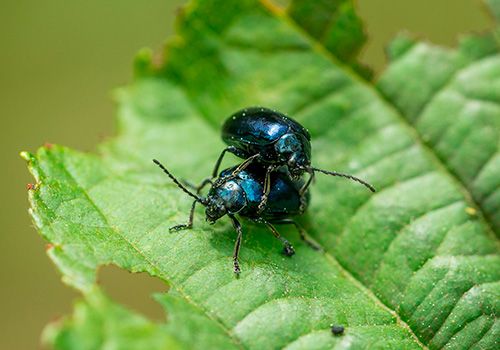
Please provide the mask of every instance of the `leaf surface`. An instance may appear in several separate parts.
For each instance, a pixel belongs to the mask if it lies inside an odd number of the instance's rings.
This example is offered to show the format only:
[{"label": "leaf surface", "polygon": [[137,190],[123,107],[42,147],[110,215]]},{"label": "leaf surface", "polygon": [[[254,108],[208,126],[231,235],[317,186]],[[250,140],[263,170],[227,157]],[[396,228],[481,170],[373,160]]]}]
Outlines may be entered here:
[{"label": "leaf surface", "polygon": [[378,85],[383,94],[397,107],[416,130],[423,143],[432,150],[447,169],[467,190],[477,205],[483,211],[496,235],[500,234],[500,71],[500,49],[499,30],[482,36],[463,38],[460,47],[455,50],[444,49],[427,43],[415,42],[408,38],[399,38],[390,49],[392,61],[388,69],[381,78]]},{"label": "leaf surface", "polygon": [[224,330],[211,320],[198,309],[181,298],[173,295],[173,293],[155,296],[158,301],[168,313],[169,322],[165,324],[156,324],[114,303],[97,288],[93,290],[86,294],[86,299],[77,303],[75,307],[75,312],[72,319],[64,319],[53,324],[45,330],[44,335],[45,341],[57,348],[82,349],[202,349],[210,348],[217,349],[239,349],[237,345],[231,342]]},{"label": "leaf surface", "polygon": [[[132,85],[119,91],[119,136],[100,147],[99,154],[86,154],[58,146],[41,148],[35,155],[24,153],[38,186],[30,194],[33,218],[42,235],[53,245],[48,252],[67,282],[87,295],[87,308],[95,309],[90,298],[95,292],[96,269],[102,264],[114,264],[132,272],[145,271],[166,281],[182,304],[173,315],[193,307],[200,312],[200,329],[210,332],[217,328],[224,339],[218,348],[287,348],[292,349],[353,348],[494,348],[499,337],[498,311],[500,266],[497,239],[465,187],[410,125],[408,118],[381,97],[376,89],[354,75],[317,42],[294,25],[288,16],[253,0],[226,1],[223,7],[215,0],[194,1],[181,17],[177,38],[169,45],[166,64],[155,67],[146,51],[140,54],[136,64],[137,77]],[[312,204],[300,223],[327,250],[323,255],[303,245],[294,229],[279,227],[280,232],[292,241],[298,253],[291,258],[280,255],[280,244],[267,230],[244,222],[244,240],[241,254],[242,276],[237,280],[231,271],[231,257],[235,234],[226,219],[213,226],[204,224],[202,211],[198,209],[193,230],[169,234],[168,227],[186,221],[191,201],[150,162],[152,157],[160,159],[178,176],[196,182],[207,176],[223,146],[218,131],[223,120],[238,108],[260,104],[284,111],[308,127],[313,139],[313,163],[319,167],[349,172],[371,181],[379,191],[373,195],[355,183],[319,176],[312,190]],[[140,327],[152,327],[152,336],[163,341],[170,338],[163,327],[142,319]],[[328,329],[332,323],[346,326],[345,336],[334,337]],[[113,322],[114,315],[97,311],[104,322]],[[64,326],[62,332],[77,332],[77,326]],[[402,40],[399,52],[411,46]],[[181,346],[190,342],[173,338]]]},{"label": "leaf surface", "polygon": [[371,78],[372,74],[371,70],[357,61],[357,56],[367,39],[364,29],[363,23],[356,13],[354,1],[350,0],[322,0],[318,1],[298,0],[293,0],[287,9],[290,17],[311,36],[340,60],[347,63],[362,76],[366,78]]}]

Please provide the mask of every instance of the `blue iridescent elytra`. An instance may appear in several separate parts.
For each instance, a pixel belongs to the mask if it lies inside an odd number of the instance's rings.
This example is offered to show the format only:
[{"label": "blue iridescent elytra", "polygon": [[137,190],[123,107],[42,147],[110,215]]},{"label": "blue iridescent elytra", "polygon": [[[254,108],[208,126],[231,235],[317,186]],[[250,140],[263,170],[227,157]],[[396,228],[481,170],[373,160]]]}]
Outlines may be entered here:
[{"label": "blue iridescent elytra", "polygon": [[281,113],[266,108],[254,107],[242,110],[234,114],[225,121],[222,128],[222,138],[225,143],[236,148],[233,153],[242,158],[248,158],[256,154],[260,155],[257,161],[266,164],[286,164],[291,173],[299,175],[309,167],[311,159],[310,134],[302,125]]},{"label": "blue iridescent elytra", "polygon": [[220,217],[211,208],[211,201],[224,202],[227,209],[232,214],[237,214],[257,221],[263,218],[270,221],[279,220],[302,214],[306,210],[309,200],[309,191],[301,196],[300,191],[305,182],[301,179],[297,180],[292,180],[286,172],[282,171],[273,172],[271,176],[271,183],[273,184],[270,191],[268,203],[263,211],[259,213],[258,209],[264,190],[263,182],[264,184],[265,172],[257,165],[252,165],[237,173],[234,177],[230,179],[231,174],[238,168],[236,167],[229,168],[221,172],[219,179],[229,179],[222,182],[219,186],[212,186],[208,194],[209,199],[206,214],[210,221],[214,221]]}]

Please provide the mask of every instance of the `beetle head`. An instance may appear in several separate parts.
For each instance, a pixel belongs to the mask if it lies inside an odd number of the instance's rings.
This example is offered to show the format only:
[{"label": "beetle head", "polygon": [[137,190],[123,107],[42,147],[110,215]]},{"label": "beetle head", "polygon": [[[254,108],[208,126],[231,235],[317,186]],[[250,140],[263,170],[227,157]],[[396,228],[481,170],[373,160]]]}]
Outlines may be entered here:
[{"label": "beetle head", "polygon": [[208,201],[205,211],[206,217],[206,221],[210,223],[211,224],[215,223],[218,219],[227,214],[227,212],[223,202],[220,197],[210,196],[209,194]]},{"label": "beetle head", "polygon": [[310,142],[303,135],[296,133],[290,133],[282,136],[275,144],[275,149],[280,159],[279,160],[287,165],[289,171],[293,178],[298,178],[310,167],[311,161],[311,157]]},{"label": "beetle head", "polygon": [[223,177],[220,182],[215,184],[210,190],[208,196],[205,213],[206,213],[206,220],[211,224],[215,223],[218,219],[227,214],[235,214],[241,211],[246,206],[247,202],[245,192],[237,182],[233,180],[224,181]]}]

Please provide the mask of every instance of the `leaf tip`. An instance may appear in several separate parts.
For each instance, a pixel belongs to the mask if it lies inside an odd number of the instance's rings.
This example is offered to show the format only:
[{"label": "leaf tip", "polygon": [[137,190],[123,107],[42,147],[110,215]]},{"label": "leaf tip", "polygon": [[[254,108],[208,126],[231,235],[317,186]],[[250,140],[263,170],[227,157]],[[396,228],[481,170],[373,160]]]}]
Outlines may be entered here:
[{"label": "leaf tip", "polygon": [[[23,151],[21,152],[20,153],[20,157],[26,161],[29,172],[32,174],[35,179],[35,183],[39,183],[40,179],[40,173],[38,168],[38,164],[36,155],[32,154],[31,152]],[[28,190],[32,190],[36,189],[36,185],[31,184],[27,184],[26,187]]]},{"label": "leaf tip", "polygon": [[387,46],[385,50],[386,51],[386,55],[390,61],[395,61],[404,55],[410,49],[417,43],[417,40],[408,33],[402,33],[397,35]]},{"label": "leaf tip", "polygon": [[134,61],[133,68],[134,66],[134,74],[136,78],[151,76],[155,74],[161,70],[164,65],[165,56],[162,50],[157,52],[154,51],[150,48],[146,47],[141,49],[136,55]]},{"label": "leaf tip", "polygon": [[142,76],[146,75],[151,72],[153,57],[153,49],[145,47],[139,50],[134,59],[133,65],[135,76]]},{"label": "leaf tip", "polygon": [[28,162],[30,162],[35,159],[35,156],[29,152],[25,151],[23,151],[19,153],[20,157]]}]

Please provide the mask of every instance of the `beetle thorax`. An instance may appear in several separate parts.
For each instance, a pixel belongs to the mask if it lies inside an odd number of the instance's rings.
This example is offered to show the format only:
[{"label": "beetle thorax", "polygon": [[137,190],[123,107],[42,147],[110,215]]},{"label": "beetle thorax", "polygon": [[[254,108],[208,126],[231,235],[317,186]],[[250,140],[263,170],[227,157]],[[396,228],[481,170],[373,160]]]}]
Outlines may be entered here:
[{"label": "beetle thorax", "polygon": [[297,176],[302,174],[310,165],[310,148],[309,141],[299,134],[290,133],[282,136],[275,144],[275,150],[279,158],[279,161],[287,165],[291,174]]}]

